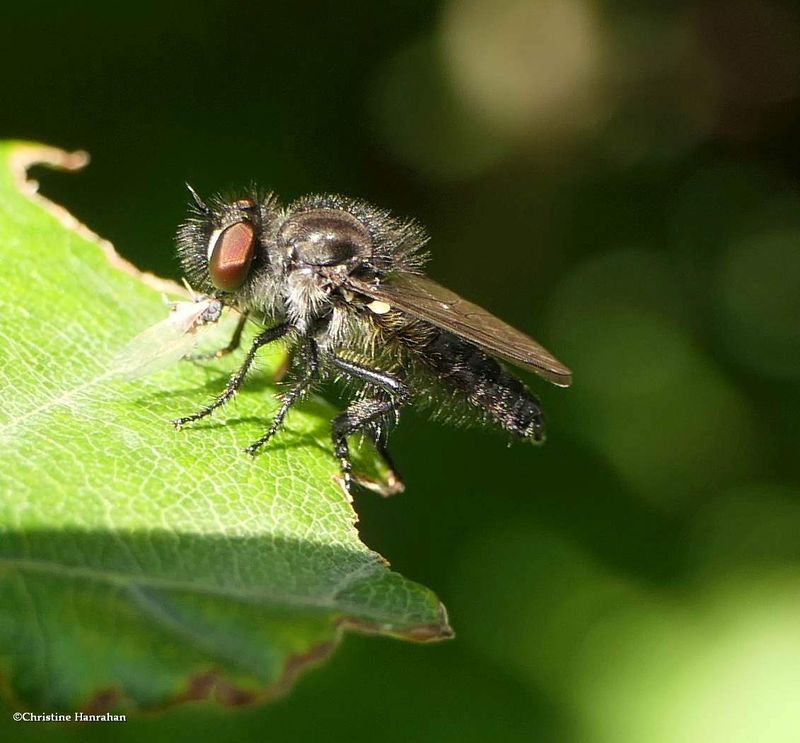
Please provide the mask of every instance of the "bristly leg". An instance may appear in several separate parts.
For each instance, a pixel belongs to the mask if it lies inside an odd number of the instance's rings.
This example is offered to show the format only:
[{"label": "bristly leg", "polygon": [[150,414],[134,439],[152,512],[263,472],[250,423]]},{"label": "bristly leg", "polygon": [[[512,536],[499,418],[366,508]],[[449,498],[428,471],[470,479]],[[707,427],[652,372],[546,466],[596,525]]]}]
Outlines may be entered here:
[{"label": "bristly leg", "polygon": [[[348,437],[357,432],[383,423],[410,400],[411,392],[407,385],[387,373],[371,369],[347,360],[332,355],[331,361],[340,370],[352,377],[378,387],[388,394],[388,398],[363,399],[353,403],[332,421],[332,434],[335,452],[340,464],[345,489],[350,493],[352,477],[352,464],[349,452]],[[375,440],[390,467],[394,468],[381,436],[375,436]]]},{"label": "bristly leg", "polygon": [[172,424],[177,428],[210,415],[213,411],[222,406],[232,398],[241,386],[247,373],[251,366],[259,349],[264,346],[284,336],[292,328],[288,323],[284,323],[273,328],[267,329],[255,338],[241,366],[230,378],[223,393],[216,398],[212,403],[202,408],[194,414],[173,420]]},{"label": "bristly leg", "polygon": [[298,383],[283,396],[282,403],[267,432],[259,439],[244,450],[247,454],[254,455],[263,446],[268,443],[281,427],[286,416],[291,407],[307,393],[319,376],[319,353],[316,341],[310,339],[304,351],[306,366],[302,377]]},{"label": "bristly leg", "polygon": [[242,312],[229,342],[225,347],[212,352],[188,355],[184,357],[184,360],[194,362],[212,360],[221,358],[235,351],[240,347],[242,334],[249,314],[248,312]]}]

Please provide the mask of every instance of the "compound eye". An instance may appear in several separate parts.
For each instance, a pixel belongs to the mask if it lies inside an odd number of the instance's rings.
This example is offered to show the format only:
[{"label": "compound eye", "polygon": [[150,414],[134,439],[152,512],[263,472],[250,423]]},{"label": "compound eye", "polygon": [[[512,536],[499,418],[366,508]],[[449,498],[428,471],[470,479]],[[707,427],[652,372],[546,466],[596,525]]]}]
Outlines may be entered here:
[{"label": "compound eye", "polygon": [[209,271],[211,280],[215,287],[224,291],[233,291],[242,286],[246,279],[255,253],[255,229],[252,223],[244,221],[233,224],[212,237],[209,246]]}]

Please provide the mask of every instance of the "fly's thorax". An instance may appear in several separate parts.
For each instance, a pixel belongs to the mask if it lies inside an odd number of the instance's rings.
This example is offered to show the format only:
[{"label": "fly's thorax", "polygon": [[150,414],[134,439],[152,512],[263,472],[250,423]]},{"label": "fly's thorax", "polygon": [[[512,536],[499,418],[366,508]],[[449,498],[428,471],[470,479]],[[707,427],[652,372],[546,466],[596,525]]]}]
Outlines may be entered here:
[{"label": "fly's thorax", "polygon": [[[299,329],[306,329],[321,317],[331,315],[333,298],[346,283],[349,276],[369,263],[373,252],[373,242],[369,230],[359,219],[346,210],[318,206],[289,212],[277,231],[273,248],[276,262],[282,266],[284,277],[283,295],[289,318]],[[336,327],[342,327],[342,323],[337,320]]]},{"label": "fly's thorax", "polygon": [[361,358],[373,361],[377,360],[383,352],[390,351],[391,341],[384,333],[372,314],[347,302],[336,302],[326,333],[326,341],[332,349],[343,349],[357,353]]},{"label": "fly's thorax", "polygon": [[297,329],[304,333],[319,317],[328,313],[330,309],[330,291],[311,268],[303,268],[291,270],[286,276],[282,288],[282,295],[287,317]]},{"label": "fly's thorax", "polygon": [[330,208],[313,208],[291,214],[282,224],[277,235],[277,251],[284,257],[290,269],[310,268],[322,274],[329,274],[332,278],[348,274],[371,259],[373,252],[373,241],[368,229],[359,219],[346,210]]}]

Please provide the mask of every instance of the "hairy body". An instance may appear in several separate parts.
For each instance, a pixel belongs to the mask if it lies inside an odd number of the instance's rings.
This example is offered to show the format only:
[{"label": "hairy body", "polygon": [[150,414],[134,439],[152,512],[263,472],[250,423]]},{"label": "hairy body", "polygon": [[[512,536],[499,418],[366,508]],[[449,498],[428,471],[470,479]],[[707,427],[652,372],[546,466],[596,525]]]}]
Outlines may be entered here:
[{"label": "hairy body", "polygon": [[[283,208],[274,196],[253,191],[236,198],[213,197],[207,205],[193,192],[192,214],[178,230],[178,253],[191,286],[235,308],[264,327],[224,391],[214,402],[194,414],[173,421],[178,427],[210,414],[237,393],[259,348],[282,337],[293,350],[291,385],[268,432],[246,450],[253,454],[277,433],[290,407],[321,380],[334,376],[351,383],[352,400],[332,422],[333,440],[346,488],[352,484],[348,437],[360,431],[370,436],[387,459],[387,433],[402,407],[413,402],[434,406],[445,395],[445,407],[457,403],[520,439],[541,442],[544,438],[544,419],[537,398],[495,356],[532,370],[562,387],[571,382],[571,372],[537,343],[481,309],[423,277],[425,233],[414,221],[400,219],[363,201],[330,195],[309,196]],[[234,350],[241,335],[241,325],[223,352]]]}]

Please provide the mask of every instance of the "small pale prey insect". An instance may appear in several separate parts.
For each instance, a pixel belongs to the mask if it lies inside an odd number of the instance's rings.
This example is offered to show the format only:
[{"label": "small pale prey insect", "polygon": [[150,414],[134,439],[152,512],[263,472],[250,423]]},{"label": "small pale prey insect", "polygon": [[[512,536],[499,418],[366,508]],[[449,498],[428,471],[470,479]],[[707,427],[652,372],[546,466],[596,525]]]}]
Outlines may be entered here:
[{"label": "small pale prey insect", "polygon": [[220,301],[211,297],[203,297],[193,296],[193,301],[170,302],[170,313],[167,318],[150,327],[132,339],[112,361],[111,368],[115,375],[131,378],[140,377],[155,372],[188,357],[197,340],[198,330],[218,321],[222,312],[222,305]]},{"label": "small pale prey insect", "polygon": [[245,450],[253,455],[279,431],[290,408],[319,382],[330,377],[350,382],[351,402],[332,420],[332,439],[345,487],[350,490],[352,471],[348,440],[356,432],[367,435],[397,474],[386,449],[388,432],[402,407],[411,403],[427,404],[445,412],[469,411],[520,439],[542,442],[546,431],[538,399],[498,359],[532,371],[558,386],[570,386],[571,372],[537,342],[421,274],[427,237],[420,226],[360,200],[334,195],[310,195],[284,207],[273,194],[250,189],[234,198],[215,196],[205,201],[191,188],[191,213],[178,230],[177,249],[187,280],[195,290],[241,313],[232,341],[217,356],[237,349],[244,324],[249,318],[260,327],[242,363],[218,398],[193,414],[172,421],[177,428],[205,417],[230,400],[241,386],[260,348],[279,339],[288,340],[292,358],[288,387],[270,427]]}]

